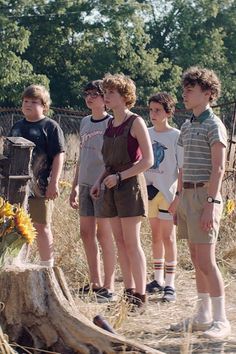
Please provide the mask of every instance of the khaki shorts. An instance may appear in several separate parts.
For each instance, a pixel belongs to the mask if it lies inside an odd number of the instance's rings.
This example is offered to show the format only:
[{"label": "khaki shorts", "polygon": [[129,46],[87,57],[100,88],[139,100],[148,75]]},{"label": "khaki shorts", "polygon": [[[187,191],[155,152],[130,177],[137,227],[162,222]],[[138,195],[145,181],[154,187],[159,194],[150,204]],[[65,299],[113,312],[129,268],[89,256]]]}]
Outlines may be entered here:
[{"label": "khaki shorts", "polygon": [[178,238],[183,239],[188,239],[192,243],[212,243],[216,242],[219,233],[220,221],[223,209],[223,205],[221,195],[216,198],[221,201],[221,204],[214,203],[214,211],[215,209],[214,218],[213,229],[208,232],[202,230],[200,226],[200,219],[207,199],[208,193],[206,186],[193,189],[184,189],[181,194],[178,208],[177,212],[178,228]]},{"label": "khaki shorts", "polygon": [[79,185],[79,215],[81,216],[85,216],[104,217],[103,210],[103,204],[104,192],[105,191],[101,190],[100,195],[98,199],[93,199],[90,195],[90,191],[92,187],[93,186]]},{"label": "khaki shorts", "polygon": [[41,224],[50,224],[52,221],[52,216],[53,212],[54,204],[53,200],[47,199],[45,198],[31,197],[28,199],[29,213],[33,222]]},{"label": "khaki shorts", "polygon": [[168,209],[170,205],[171,204],[167,202],[163,194],[159,191],[155,197],[151,200],[149,200],[148,205],[148,217],[151,218],[156,218],[156,217],[163,220],[173,220],[173,216],[168,212]]}]

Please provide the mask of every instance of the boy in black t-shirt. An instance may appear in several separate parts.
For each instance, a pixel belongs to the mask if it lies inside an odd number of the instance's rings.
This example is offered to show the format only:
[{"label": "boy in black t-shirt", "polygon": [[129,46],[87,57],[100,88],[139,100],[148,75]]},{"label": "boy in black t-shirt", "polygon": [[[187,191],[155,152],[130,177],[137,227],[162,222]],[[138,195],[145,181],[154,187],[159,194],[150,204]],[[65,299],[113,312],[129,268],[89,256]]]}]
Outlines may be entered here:
[{"label": "boy in black t-shirt", "polygon": [[35,145],[32,158],[32,171],[33,175],[32,179],[29,183],[29,210],[32,220],[37,231],[37,243],[41,261],[41,265],[48,266],[53,266],[54,261],[53,250],[53,236],[51,230],[51,222],[53,207],[53,201],[59,194],[58,184],[62,169],[64,160],[65,145],[63,132],[57,123],[44,115],[48,112],[51,100],[49,93],[44,86],[38,85],[31,85],[24,90],[22,97],[22,111],[25,118],[14,124],[9,135],[16,137],[22,137],[33,142]]}]

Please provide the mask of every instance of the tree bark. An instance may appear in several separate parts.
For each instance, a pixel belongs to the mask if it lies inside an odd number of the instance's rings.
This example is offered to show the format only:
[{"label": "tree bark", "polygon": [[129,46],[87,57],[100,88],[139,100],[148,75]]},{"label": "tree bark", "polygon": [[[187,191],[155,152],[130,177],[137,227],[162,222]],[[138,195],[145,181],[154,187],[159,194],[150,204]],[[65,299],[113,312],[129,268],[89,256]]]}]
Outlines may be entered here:
[{"label": "tree bark", "polygon": [[39,349],[50,350],[62,354],[70,354],[79,353],[84,354],[147,353],[162,353],[158,351],[133,341],[127,339],[121,336],[110,333],[96,326],[89,320],[79,312],[79,308],[75,304],[69,290],[62,271],[58,267],[50,268],[33,265],[28,265],[22,269],[11,265],[0,272],[0,301],[5,305],[0,316],[0,324],[5,332],[9,335],[10,340],[26,346],[27,345]]}]

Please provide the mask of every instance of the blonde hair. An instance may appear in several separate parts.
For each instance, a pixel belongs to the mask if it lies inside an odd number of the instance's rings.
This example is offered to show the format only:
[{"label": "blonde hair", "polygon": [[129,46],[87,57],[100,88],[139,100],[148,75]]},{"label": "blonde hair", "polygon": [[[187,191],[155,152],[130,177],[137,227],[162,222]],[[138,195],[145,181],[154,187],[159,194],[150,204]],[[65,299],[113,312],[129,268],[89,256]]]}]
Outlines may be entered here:
[{"label": "blonde hair", "polygon": [[191,67],[183,73],[182,82],[182,83],[184,87],[189,86],[194,86],[197,84],[201,87],[202,91],[207,91],[208,89],[211,93],[210,100],[209,98],[210,103],[217,100],[217,99],[220,95],[221,89],[221,85],[220,81],[218,77],[214,71],[206,68],[200,68],[196,66],[195,67]]},{"label": "blonde hair", "polygon": [[103,80],[103,90],[110,89],[116,89],[122,97],[124,97],[127,108],[132,108],[134,105],[136,101],[136,87],[134,81],[127,76],[123,74],[114,74],[114,75],[107,73],[109,74],[106,74]]},{"label": "blonde hair", "polygon": [[48,90],[42,85],[37,85],[33,84],[25,88],[25,89],[22,95],[22,99],[27,98],[31,98],[40,99],[44,107],[44,113],[48,113],[50,107],[51,101],[50,95]]}]

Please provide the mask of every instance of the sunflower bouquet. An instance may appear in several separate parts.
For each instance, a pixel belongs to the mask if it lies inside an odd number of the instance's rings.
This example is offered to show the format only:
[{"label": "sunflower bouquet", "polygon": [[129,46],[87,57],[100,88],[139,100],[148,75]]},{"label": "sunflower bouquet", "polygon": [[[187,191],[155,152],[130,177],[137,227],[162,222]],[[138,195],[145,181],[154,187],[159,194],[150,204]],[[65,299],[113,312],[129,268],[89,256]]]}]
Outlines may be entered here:
[{"label": "sunflower bouquet", "polygon": [[5,265],[11,263],[14,258],[17,257],[22,247],[25,243],[30,244],[32,243],[36,236],[36,231],[31,221],[30,217],[24,209],[18,205],[12,204],[0,197],[0,267]]}]

